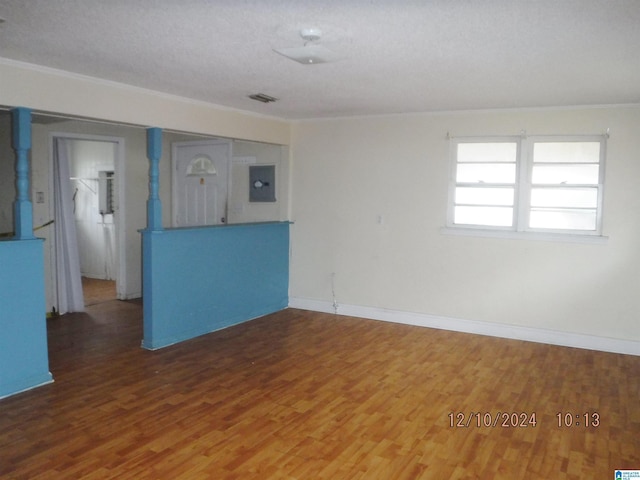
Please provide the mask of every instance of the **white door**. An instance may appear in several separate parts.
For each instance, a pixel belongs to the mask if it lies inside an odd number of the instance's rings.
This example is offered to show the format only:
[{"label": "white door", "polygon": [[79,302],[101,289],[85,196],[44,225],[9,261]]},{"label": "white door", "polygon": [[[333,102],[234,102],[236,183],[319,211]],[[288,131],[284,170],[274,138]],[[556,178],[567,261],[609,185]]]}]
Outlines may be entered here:
[{"label": "white door", "polygon": [[231,142],[226,140],[212,140],[200,142],[177,142],[173,144],[172,155],[173,173],[172,177],[173,195],[172,201],[173,223],[175,227],[213,225],[226,222],[227,212],[227,201],[229,185],[229,168],[231,156]]}]

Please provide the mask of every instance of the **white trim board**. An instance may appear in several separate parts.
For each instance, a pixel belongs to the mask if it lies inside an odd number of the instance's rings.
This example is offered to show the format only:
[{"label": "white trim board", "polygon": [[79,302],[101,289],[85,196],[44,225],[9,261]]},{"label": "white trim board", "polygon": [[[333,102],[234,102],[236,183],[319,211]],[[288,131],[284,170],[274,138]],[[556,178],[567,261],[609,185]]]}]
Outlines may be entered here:
[{"label": "white trim board", "polygon": [[[18,68],[39,73],[60,77],[64,79],[84,81],[95,85],[116,88],[135,93],[152,96],[157,98],[181,102],[188,104],[209,108],[213,108],[220,111],[225,111],[242,114],[254,117],[280,121],[287,121],[284,118],[226,106],[213,103],[207,101],[199,100],[128,84],[73,72],[31,63],[11,59],[4,57],[0,57],[0,65],[5,65],[9,67]],[[35,113],[46,113],[35,109]],[[78,119],[77,115],[70,118]]]},{"label": "white trim board", "polygon": [[555,345],[607,352],[640,356],[640,342],[544,329],[446,317],[372,307],[342,304],[334,304],[327,301],[290,297],[288,307],[347,316],[432,328],[534,342]]},{"label": "white trim board", "polygon": [[[19,394],[38,388],[47,385],[54,383],[55,381],[52,377],[51,379],[19,390],[4,395],[0,395],[0,400]],[[50,371],[48,375],[51,375]]]},{"label": "white trim board", "polygon": [[130,300],[142,298],[142,292],[140,291],[134,291],[136,292],[122,293],[123,294],[118,293],[117,298],[119,300]]}]

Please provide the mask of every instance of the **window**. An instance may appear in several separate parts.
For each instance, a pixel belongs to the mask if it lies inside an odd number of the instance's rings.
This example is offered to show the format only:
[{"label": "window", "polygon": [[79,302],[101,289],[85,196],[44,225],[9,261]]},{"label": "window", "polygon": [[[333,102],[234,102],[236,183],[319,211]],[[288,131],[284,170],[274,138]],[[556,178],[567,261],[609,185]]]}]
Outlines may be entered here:
[{"label": "window", "polygon": [[100,215],[113,214],[115,210],[114,201],[114,171],[98,171],[99,209]]},{"label": "window", "polygon": [[525,232],[544,232],[601,235],[605,140],[604,136],[573,136],[569,137],[532,137],[456,138],[452,140],[453,167],[451,176],[449,226]]}]

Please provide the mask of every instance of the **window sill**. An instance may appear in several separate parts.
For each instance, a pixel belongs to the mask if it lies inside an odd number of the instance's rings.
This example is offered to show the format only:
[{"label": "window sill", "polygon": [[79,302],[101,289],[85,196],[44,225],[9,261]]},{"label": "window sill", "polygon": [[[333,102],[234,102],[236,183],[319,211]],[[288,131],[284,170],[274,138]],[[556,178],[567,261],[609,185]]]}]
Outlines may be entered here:
[{"label": "window sill", "polygon": [[448,235],[491,238],[526,240],[586,244],[607,244],[609,237],[600,235],[580,234],[549,233],[537,232],[519,232],[503,230],[494,230],[458,227],[442,227],[439,231],[443,234]]}]

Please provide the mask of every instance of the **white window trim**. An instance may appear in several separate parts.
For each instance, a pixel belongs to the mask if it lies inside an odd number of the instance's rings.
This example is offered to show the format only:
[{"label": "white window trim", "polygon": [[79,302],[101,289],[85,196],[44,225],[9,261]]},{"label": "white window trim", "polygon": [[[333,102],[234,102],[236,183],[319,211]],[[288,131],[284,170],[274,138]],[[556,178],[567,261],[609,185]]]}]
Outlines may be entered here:
[{"label": "white window trim", "polygon": [[[482,136],[450,137],[449,160],[449,179],[447,217],[447,226],[441,229],[441,233],[464,236],[472,236],[584,243],[606,243],[609,238],[602,234],[602,219],[607,135],[598,134],[592,135],[537,135],[527,136],[523,134],[518,136]],[[528,228],[530,206],[531,180],[533,168],[533,147],[535,143],[546,142],[596,141],[600,143],[599,175],[598,194],[595,230],[565,230]],[[517,144],[516,177],[514,205],[514,221],[512,227],[507,227],[480,225],[454,224],[454,219],[457,161],[457,145],[461,143],[482,143],[485,142],[511,142]]]},{"label": "white window trim", "polygon": [[595,235],[556,233],[506,230],[502,229],[491,230],[490,227],[485,228],[479,227],[456,226],[454,227],[443,227],[439,230],[441,234],[457,236],[508,239],[528,240],[567,243],[590,244],[607,244],[609,237],[601,235]]}]

